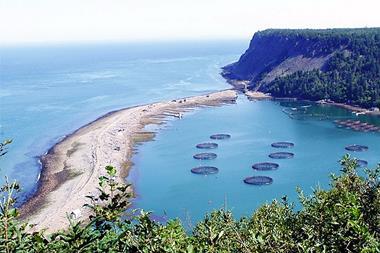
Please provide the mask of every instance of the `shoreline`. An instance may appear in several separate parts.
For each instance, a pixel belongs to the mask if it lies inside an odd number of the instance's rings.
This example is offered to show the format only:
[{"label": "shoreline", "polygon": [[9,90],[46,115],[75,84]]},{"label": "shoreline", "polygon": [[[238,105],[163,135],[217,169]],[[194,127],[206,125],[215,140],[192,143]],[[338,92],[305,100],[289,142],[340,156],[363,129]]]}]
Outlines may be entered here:
[{"label": "shoreline", "polygon": [[[240,91],[244,93],[250,100],[260,100],[271,99],[275,100],[288,99],[304,101],[310,101],[312,100],[302,99],[295,97],[284,98],[272,96],[270,93],[264,93],[259,91],[253,90],[248,90],[248,86],[250,82],[249,80],[237,80],[228,78],[222,74],[222,75],[230,85],[234,87],[235,89]],[[317,101],[311,101],[320,104],[325,104],[343,108],[348,110],[358,115],[362,114],[367,115],[380,116],[380,111],[373,111],[362,107],[351,105],[344,103],[335,102],[330,100],[326,101],[325,99]]]},{"label": "shoreline", "polygon": [[321,103],[318,101],[315,103],[323,104],[332,105],[334,106],[343,108],[348,110],[352,112],[353,113],[357,113],[359,116],[360,114],[367,115],[380,116],[380,111],[372,111],[365,108],[354,106],[348,104],[335,102],[331,101],[329,102]]},{"label": "shoreline", "polygon": [[208,94],[162,102],[130,107],[109,112],[95,120],[81,127],[65,137],[50,148],[46,154],[40,157],[42,167],[36,193],[23,203],[20,209],[21,219],[31,224],[36,224],[33,230],[47,229],[48,232],[54,232],[66,228],[69,224],[66,215],[76,210],[80,210],[81,217],[77,220],[86,220],[89,214],[83,206],[87,201],[86,195],[95,195],[98,184],[98,177],[105,174],[105,166],[112,165],[118,170],[118,180],[123,181],[128,174],[132,165],[131,160],[137,143],[153,139],[155,133],[145,131],[144,126],[151,124],[162,124],[166,118],[171,116],[181,118],[183,113],[198,107],[209,106],[218,106],[235,102],[237,97],[237,91],[229,89]]}]

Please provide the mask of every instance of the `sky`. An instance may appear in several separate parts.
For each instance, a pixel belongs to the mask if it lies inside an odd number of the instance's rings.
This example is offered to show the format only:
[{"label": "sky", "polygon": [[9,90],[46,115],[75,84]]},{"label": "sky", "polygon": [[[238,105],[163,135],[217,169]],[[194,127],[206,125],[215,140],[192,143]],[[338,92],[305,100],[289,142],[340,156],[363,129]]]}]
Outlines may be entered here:
[{"label": "sky", "polygon": [[0,43],[7,44],[20,43],[41,42],[92,41],[133,41],[221,39],[243,39],[250,38],[255,31],[270,28],[325,28],[348,27],[380,27],[380,0],[210,0],[0,0]]}]

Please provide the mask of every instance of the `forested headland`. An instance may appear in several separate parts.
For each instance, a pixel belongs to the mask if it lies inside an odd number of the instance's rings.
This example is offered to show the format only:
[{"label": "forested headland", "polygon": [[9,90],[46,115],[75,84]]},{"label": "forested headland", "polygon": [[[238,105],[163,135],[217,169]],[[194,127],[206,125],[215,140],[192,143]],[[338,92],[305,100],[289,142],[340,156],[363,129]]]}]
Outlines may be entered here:
[{"label": "forested headland", "polygon": [[236,63],[224,67],[223,75],[230,80],[248,80],[250,89],[266,92],[278,97],[293,97],[314,100],[329,99],[334,101],[368,108],[373,107],[380,107],[380,28],[363,28],[361,29],[336,29],[316,30],[306,29],[302,30],[280,29],[271,29],[255,33],[248,49]]}]

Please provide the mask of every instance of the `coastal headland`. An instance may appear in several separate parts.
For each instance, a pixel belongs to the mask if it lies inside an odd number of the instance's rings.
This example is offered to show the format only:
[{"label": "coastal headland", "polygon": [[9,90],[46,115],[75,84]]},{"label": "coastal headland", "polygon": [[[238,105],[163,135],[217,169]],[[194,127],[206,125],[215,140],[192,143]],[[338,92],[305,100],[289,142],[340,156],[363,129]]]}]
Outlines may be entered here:
[{"label": "coastal headland", "polygon": [[380,65],[379,48],[380,28],[357,28],[355,29],[269,29],[256,32],[253,37],[248,48],[236,62],[224,66],[221,74],[226,78],[228,82],[238,89],[255,92],[248,97],[261,100],[263,95],[269,94],[275,98],[296,98],[302,100],[318,101],[324,104],[336,105],[351,110],[356,114],[370,114],[379,115],[380,105],[379,95],[380,87],[378,67]]},{"label": "coastal headland", "polygon": [[236,102],[237,92],[233,90],[225,90],[209,94],[138,106],[111,112],[77,130],[52,147],[45,155],[41,157],[42,167],[37,193],[21,206],[21,218],[32,224],[36,224],[33,230],[47,229],[50,233],[65,228],[70,224],[66,216],[73,212],[80,213],[79,220],[87,220],[89,213],[83,206],[87,202],[86,195],[95,195],[99,177],[105,174],[104,166],[111,165],[118,169],[118,180],[124,180],[128,173],[131,166],[131,158],[133,154],[135,144],[139,142],[149,140],[154,137],[154,133],[145,131],[144,126],[151,124],[162,124],[166,118],[171,116],[181,118],[184,113],[195,108],[205,106],[216,106]]}]

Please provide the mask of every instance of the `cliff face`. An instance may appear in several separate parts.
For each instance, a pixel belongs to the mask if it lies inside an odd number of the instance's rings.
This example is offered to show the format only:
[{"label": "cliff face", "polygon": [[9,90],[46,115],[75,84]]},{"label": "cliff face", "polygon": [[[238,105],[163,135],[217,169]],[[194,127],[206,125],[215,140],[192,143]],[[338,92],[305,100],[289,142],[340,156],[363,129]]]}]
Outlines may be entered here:
[{"label": "cliff face", "polygon": [[[250,86],[258,88],[259,84],[272,82],[276,77],[285,76],[300,71],[307,71],[315,69],[323,69],[325,64],[335,51],[342,49],[346,46],[343,40],[342,44],[326,40],[322,40],[316,36],[306,36],[300,32],[305,30],[267,30],[255,33],[246,52],[240,57],[239,61],[224,67],[222,75],[226,78],[232,81],[237,80],[242,80],[249,81]],[[314,32],[319,30],[309,30]],[[323,29],[318,32],[322,33]]]},{"label": "cliff face", "polygon": [[224,67],[222,74],[229,82],[239,88],[247,88],[252,90],[265,92],[277,97],[293,97],[312,100],[329,99],[337,102],[346,103],[367,107],[380,107],[380,28],[360,28],[358,29],[333,29],[317,30],[303,29],[299,30],[279,29],[267,30],[255,33],[246,52],[240,58],[237,62]]}]

